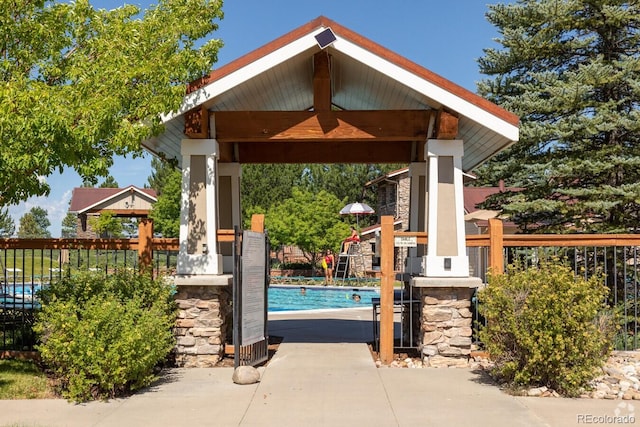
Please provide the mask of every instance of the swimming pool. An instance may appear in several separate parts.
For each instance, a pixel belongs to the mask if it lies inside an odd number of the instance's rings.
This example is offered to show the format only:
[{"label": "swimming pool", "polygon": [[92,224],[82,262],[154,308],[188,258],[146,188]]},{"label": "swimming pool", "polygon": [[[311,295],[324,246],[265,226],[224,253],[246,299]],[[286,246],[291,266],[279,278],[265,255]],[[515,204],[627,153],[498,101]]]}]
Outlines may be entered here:
[{"label": "swimming pool", "polygon": [[6,285],[0,286],[0,294],[6,295],[17,298],[21,299],[25,299],[29,300],[33,298],[36,292],[40,290],[42,286],[39,284],[26,283],[24,284],[14,284],[10,283]]},{"label": "swimming pool", "polygon": [[[372,302],[371,298],[379,298],[379,291],[374,289],[352,288],[316,287],[306,287],[303,293],[300,286],[270,286],[268,289],[268,312],[308,310],[317,309],[331,309],[365,307],[371,307]],[[354,293],[360,297],[359,301],[354,300]]]}]

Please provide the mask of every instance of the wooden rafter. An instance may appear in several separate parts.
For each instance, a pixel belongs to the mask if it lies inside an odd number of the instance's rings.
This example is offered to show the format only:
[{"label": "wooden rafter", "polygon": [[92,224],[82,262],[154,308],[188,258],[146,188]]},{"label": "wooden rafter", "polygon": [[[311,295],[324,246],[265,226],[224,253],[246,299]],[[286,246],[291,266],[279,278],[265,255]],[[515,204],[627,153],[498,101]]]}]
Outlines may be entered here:
[{"label": "wooden rafter", "polygon": [[301,141],[352,141],[423,141],[427,138],[430,110],[381,110],[379,111],[326,111],[322,112],[298,111],[255,111],[233,112],[215,112],[216,138],[219,142],[263,142],[286,141],[292,142]]},{"label": "wooden rafter", "polygon": [[314,55],[314,75],[313,79],[314,99],[314,109],[316,112],[325,111],[330,111],[332,102],[331,83],[330,60],[330,56],[326,50],[322,50]]}]

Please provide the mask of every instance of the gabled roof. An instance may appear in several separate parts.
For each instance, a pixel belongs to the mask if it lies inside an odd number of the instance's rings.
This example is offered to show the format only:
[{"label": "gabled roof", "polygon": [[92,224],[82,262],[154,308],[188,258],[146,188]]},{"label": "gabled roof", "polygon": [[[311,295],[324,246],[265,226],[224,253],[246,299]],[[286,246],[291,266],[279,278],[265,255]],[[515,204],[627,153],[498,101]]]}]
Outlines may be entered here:
[{"label": "gabled roof", "polygon": [[73,189],[72,195],[70,203],[69,212],[79,214],[86,213],[97,206],[109,203],[124,194],[133,192],[140,195],[153,202],[157,202],[156,190],[147,188],[142,189],[132,185],[125,188],[101,188],[77,187]]},{"label": "gabled roof", "polygon": [[[334,107],[344,110],[445,110],[459,116],[458,139],[464,140],[463,170],[471,170],[499,151],[519,139],[518,117],[483,98],[325,17],[321,16],[306,24],[214,71],[210,75],[191,84],[180,110],[165,117],[166,130],[164,134],[142,143],[153,152],[162,152],[167,157],[181,161],[180,142],[184,137],[185,113],[197,107],[205,107],[210,111],[308,111],[313,105],[314,88],[313,84],[314,66],[313,55],[321,51],[315,36],[330,27],[337,39],[326,49],[331,57],[331,97]],[[415,156],[415,151],[406,155]]]}]

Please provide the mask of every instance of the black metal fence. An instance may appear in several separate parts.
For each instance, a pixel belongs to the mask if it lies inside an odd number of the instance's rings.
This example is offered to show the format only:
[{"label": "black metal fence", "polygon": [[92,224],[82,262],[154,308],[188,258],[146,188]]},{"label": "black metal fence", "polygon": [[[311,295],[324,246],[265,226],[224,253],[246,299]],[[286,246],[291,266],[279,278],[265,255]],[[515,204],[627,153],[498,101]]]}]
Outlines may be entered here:
[{"label": "black metal fence", "polygon": [[[14,350],[21,351],[29,351],[33,349],[37,339],[32,330],[35,314],[39,308],[38,291],[66,275],[71,275],[81,270],[109,273],[119,269],[139,269],[139,253],[137,249],[106,249],[107,244],[103,240],[101,246],[93,247],[87,242],[88,247],[64,248],[16,248],[0,247],[0,351]],[[177,262],[177,249],[153,249],[151,268],[154,277],[174,273]],[[122,242],[119,242],[113,246],[122,246]],[[11,245],[4,246],[16,246],[14,239]]]}]

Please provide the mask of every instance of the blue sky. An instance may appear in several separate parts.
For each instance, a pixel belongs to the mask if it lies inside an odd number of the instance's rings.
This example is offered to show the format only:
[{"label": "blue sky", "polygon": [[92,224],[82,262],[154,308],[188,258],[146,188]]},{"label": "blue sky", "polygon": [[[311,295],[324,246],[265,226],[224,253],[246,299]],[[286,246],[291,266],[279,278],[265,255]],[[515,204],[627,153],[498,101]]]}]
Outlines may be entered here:
[{"label": "blue sky", "polygon": [[[497,46],[493,40],[498,36],[496,28],[489,24],[485,17],[488,3],[508,3],[509,1],[458,0],[446,2],[435,0],[398,0],[394,2],[369,0],[328,0],[311,2],[307,0],[227,0],[222,7],[225,15],[213,37],[222,39],[225,45],[218,54],[218,66],[223,65],[322,15],[432,71],[474,92],[476,88],[475,83],[482,78],[476,60],[483,55],[483,49]],[[52,225],[49,229],[53,237],[60,237],[61,223],[66,213],[73,188],[81,185],[81,179],[74,171],[66,171],[61,175],[53,175],[47,178],[51,188],[51,194],[47,197],[32,198],[17,206],[9,206],[9,212],[15,221],[16,231],[19,226],[19,218],[35,206],[46,208]],[[140,159],[117,158],[110,172],[121,187],[129,185],[144,186],[151,171],[149,154]],[[114,9],[126,2],[117,0],[93,0],[93,5],[99,8]],[[154,2],[148,1],[130,1],[144,9]]]}]

